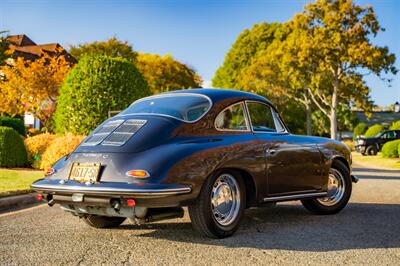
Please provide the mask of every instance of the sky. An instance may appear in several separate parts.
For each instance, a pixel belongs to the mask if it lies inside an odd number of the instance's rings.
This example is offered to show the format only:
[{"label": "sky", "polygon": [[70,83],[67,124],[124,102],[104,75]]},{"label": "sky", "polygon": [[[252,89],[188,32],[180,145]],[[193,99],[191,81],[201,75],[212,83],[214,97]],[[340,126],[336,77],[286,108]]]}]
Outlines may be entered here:
[{"label": "sky", "polygon": [[[11,34],[25,34],[38,44],[58,42],[66,48],[71,45],[98,40],[105,40],[114,36],[122,40],[126,40],[138,51],[147,53],[170,54],[178,60],[191,66],[201,75],[206,85],[209,84],[216,70],[223,62],[225,55],[237,37],[244,29],[252,27],[255,23],[270,22],[284,22],[290,19],[297,13],[302,11],[304,5],[310,2],[302,0],[214,0],[149,0],[145,1],[99,0],[80,0],[59,1],[41,0],[30,1],[24,0],[1,0],[0,9],[0,30],[9,30]],[[386,30],[382,32],[372,41],[376,44],[387,47],[397,56],[396,67],[400,70],[400,32],[399,28],[400,0],[382,0],[370,1],[360,0],[356,2],[364,6],[368,4],[373,6],[378,17],[380,23]],[[371,98],[378,105],[386,106],[400,100],[400,73],[393,78],[391,86],[377,78],[372,76],[366,76],[367,83],[371,89]]]}]

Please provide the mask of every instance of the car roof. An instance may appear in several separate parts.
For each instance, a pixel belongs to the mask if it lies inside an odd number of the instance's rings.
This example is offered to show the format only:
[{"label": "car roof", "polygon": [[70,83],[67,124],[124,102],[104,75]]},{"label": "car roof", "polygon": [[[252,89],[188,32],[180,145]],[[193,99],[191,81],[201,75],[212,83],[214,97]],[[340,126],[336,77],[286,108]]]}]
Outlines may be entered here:
[{"label": "car roof", "polygon": [[180,90],[165,92],[165,94],[172,93],[189,93],[200,94],[209,97],[213,103],[215,103],[228,98],[238,98],[265,102],[271,105],[273,104],[270,101],[263,97],[259,95],[248,92],[241,91],[237,90],[217,88],[196,88],[194,89],[190,89]]}]

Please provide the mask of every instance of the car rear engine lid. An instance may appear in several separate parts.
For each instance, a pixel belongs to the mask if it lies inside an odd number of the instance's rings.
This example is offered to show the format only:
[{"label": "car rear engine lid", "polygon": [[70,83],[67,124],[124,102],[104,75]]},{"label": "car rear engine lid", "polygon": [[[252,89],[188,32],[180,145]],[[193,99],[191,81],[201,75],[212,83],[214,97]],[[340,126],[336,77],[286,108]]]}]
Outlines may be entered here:
[{"label": "car rear engine lid", "polygon": [[95,146],[100,144],[102,145],[121,146],[125,144],[147,121],[143,120],[132,119],[126,120],[119,119],[110,121],[99,127],[99,129],[95,130],[93,134],[86,139],[82,145],[85,146]]}]

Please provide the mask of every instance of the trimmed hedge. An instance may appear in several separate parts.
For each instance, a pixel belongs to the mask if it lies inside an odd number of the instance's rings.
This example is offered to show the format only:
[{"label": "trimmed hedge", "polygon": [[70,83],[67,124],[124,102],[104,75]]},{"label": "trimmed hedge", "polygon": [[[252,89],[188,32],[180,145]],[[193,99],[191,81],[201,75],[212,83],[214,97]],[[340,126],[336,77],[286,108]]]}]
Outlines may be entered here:
[{"label": "trimmed hedge", "polygon": [[399,121],[393,122],[389,129],[392,130],[400,130],[400,119]]},{"label": "trimmed hedge", "polygon": [[32,167],[38,169],[40,169],[41,162],[42,160],[42,156],[45,151],[50,145],[56,137],[57,136],[49,133],[43,133],[45,134],[40,134],[30,137],[29,137],[24,140],[28,155],[28,160]]},{"label": "trimmed hedge", "polygon": [[359,123],[354,129],[353,136],[353,140],[354,140],[359,136],[364,135],[368,128],[368,125],[365,123]]},{"label": "trimmed hedge", "polygon": [[0,117],[0,126],[3,126],[12,128],[17,131],[20,135],[25,136],[26,136],[26,131],[24,123],[22,119],[4,116],[2,117]]},{"label": "trimmed hedge", "polygon": [[382,148],[382,156],[384,157],[391,158],[395,158],[399,157],[399,154],[400,140],[393,140],[395,141],[390,141],[384,144]]},{"label": "trimmed hedge", "polygon": [[365,133],[365,137],[372,137],[376,136],[376,135],[384,130],[384,126],[380,124],[376,124],[372,126],[368,128],[368,129]]},{"label": "trimmed hedge", "polygon": [[77,146],[85,139],[85,136],[79,136],[68,134],[64,136],[57,136],[46,149],[42,155],[41,159],[40,168],[46,170],[48,169],[62,157],[74,151]]},{"label": "trimmed hedge", "polygon": [[18,133],[18,132],[13,129],[9,127],[0,127],[0,167],[17,167],[26,165],[27,161],[27,154],[22,137]]},{"label": "trimmed hedge", "polygon": [[133,63],[121,58],[113,58],[103,55],[83,57],[67,76],[60,90],[60,94],[57,107],[55,114],[55,127],[57,133],[64,133],[69,132],[78,135],[87,135],[93,130],[102,122],[108,118],[108,111],[113,110],[122,110],[128,107],[133,101],[151,94],[146,81],[137,69]]}]

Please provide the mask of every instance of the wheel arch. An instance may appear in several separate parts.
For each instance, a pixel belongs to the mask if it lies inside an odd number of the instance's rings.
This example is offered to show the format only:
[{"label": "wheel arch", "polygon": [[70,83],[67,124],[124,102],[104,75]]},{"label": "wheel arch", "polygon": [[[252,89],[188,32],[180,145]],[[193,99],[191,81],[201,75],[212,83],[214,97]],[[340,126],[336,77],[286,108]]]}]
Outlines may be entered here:
[{"label": "wheel arch", "polygon": [[349,171],[350,173],[351,169],[351,166],[347,160],[345,160],[347,159],[341,156],[336,156],[332,158],[331,163],[331,167],[334,162],[335,161],[339,161],[343,163],[347,168]]}]

